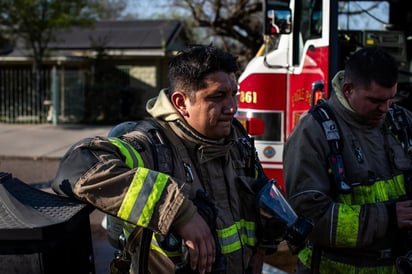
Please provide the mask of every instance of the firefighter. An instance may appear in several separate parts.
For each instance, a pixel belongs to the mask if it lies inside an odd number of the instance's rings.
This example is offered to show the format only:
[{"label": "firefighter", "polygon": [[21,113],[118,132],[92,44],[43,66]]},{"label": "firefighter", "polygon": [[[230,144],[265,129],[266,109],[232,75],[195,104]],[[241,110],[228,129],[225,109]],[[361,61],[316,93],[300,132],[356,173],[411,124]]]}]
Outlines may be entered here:
[{"label": "firefighter", "polygon": [[[111,270],[118,273],[129,272],[129,262],[133,273],[206,273],[261,273],[264,251],[259,245],[260,239],[257,235],[257,223],[259,216],[254,189],[257,174],[262,175],[256,167],[258,163],[255,150],[242,126],[234,117],[237,110],[237,84],[235,74],[238,68],[236,58],[216,47],[197,45],[184,50],[172,59],[169,65],[169,88],[160,91],[159,95],[147,102],[146,109],[150,116],[143,125],[119,137],[95,137],[82,140],[72,146],[61,161],[52,187],[57,193],[77,198],[91,204],[100,210],[125,221],[126,250],[114,267],[127,269]],[[145,245],[144,237],[149,237],[149,246]],[[148,269],[141,268],[146,262],[148,257]],[[141,255],[148,252],[147,257]]]},{"label": "firefighter", "polygon": [[393,103],[397,88],[398,66],[393,57],[379,47],[367,47],[356,52],[348,61],[343,71],[337,73],[332,82],[334,91],[328,100],[315,107],[301,120],[288,140],[284,150],[284,174],[287,196],[295,211],[312,220],[315,226],[308,237],[307,247],[298,253],[297,273],[397,273],[395,261],[398,256],[405,255],[412,246],[409,241],[412,224],[411,175],[412,166],[411,155],[411,129],[412,113]]}]

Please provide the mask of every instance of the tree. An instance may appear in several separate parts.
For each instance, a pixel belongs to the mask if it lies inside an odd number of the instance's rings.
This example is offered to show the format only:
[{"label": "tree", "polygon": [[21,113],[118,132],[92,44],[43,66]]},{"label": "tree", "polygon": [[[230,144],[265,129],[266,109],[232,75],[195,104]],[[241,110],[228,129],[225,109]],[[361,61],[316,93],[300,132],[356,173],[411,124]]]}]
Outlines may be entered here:
[{"label": "tree", "polygon": [[147,0],[128,0],[130,10],[127,16],[130,18],[174,18],[183,21],[187,29],[190,39],[196,43],[205,44],[212,43],[238,56],[242,67],[255,55],[263,43],[263,21],[262,0],[172,0],[174,1],[162,0],[155,1]]},{"label": "tree", "polygon": [[98,16],[100,20],[117,20],[121,18],[125,17],[122,13],[124,12],[127,6],[127,0],[95,0],[96,3],[98,3],[98,10],[99,16]]},{"label": "tree", "polygon": [[[200,43],[211,42],[236,55],[239,56],[239,61],[243,66],[254,56],[261,46],[263,42],[262,29],[263,29],[262,14],[262,0],[256,0],[174,0],[174,5],[178,7],[183,8],[189,11],[197,27],[205,29],[205,36],[200,38]],[[204,41],[213,37],[213,41]]]},{"label": "tree", "polygon": [[[40,68],[49,43],[55,39],[56,30],[68,28],[75,26],[92,26],[98,15],[97,11],[98,1],[92,2],[86,0],[1,0],[0,7],[0,13],[1,31],[4,37],[15,43],[19,41],[25,44],[26,48],[30,49],[33,58],[34,88],[34,92],[39,95],[40,91]],[[42,104],[38,100],[36,104]]]},{"label": "tree", "polygon": [[12,41],[20,40],[31,50],[34,60],[34,69],[38,68],[45,54],[48,44],[55,39],[54,34],[57,29],[69,28],[73,26],[92,26],[97,16],[96,9],[97,5],[85,0],[2,0],[0,7],[0,20],[2,24],[4,36],[8,37]]}]

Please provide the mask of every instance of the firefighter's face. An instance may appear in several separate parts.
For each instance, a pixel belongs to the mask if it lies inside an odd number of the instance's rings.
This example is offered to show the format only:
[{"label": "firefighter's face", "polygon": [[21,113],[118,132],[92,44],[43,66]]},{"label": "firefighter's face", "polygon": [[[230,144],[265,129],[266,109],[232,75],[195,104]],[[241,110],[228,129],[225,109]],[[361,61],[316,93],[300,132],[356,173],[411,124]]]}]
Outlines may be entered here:
[{"label": "firefighter's face", "polygon": [[237,94],[237,84],[235,74],[230,74],[223,72],[216,72],[208,75],[205,80],[207,87],[194,92],[194,98],[190,99],[188,95],[183,92],[175,92],[172,96],[172,101],[174,105],[190,126],[202,135],[208,138],[216,140],[223,138],[229,135],[231,131],[231,125],[233,117],[237,109],[236,92]]},{"label": "firefighter's face", "polygon": [[385,117],[388,110],[392,103],[392,101],[396,94],[397,86],[396,84],[390,88],[383,87],[372,81],[368,88],[356,87],[350,85],[344,86],[344,94],[349,104],[352,108],[366,124],[372,125],[376,125],[380,123]]}]

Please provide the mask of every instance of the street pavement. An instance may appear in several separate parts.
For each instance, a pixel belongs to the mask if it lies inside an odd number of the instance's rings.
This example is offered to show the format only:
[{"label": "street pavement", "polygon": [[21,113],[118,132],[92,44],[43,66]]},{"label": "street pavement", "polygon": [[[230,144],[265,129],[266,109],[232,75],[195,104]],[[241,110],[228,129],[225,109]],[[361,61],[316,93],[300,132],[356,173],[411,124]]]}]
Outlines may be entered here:
[{"label": "street pavement", "polygon": [[[90,125],[63,125],[41,124],[8,124],[0,123],[0,172],[4,172],[11,173],[13,177],[17,178],[24,182],[46,191],[50,191],[49,184],[55,175],[60,160],[68,149],[76,142],[86,137],[99,136],[106,136],[112,127],[111,125],[102,126]],[[115,251],[110,245],[106,237],[105,231],[102,226],[102,222],[104,214],[96,209],[90,216],[96,270],[96,274],[109,274],[109,265]],[[263,273],[272,274],[285,274],[286,272],[266,265]]]}]

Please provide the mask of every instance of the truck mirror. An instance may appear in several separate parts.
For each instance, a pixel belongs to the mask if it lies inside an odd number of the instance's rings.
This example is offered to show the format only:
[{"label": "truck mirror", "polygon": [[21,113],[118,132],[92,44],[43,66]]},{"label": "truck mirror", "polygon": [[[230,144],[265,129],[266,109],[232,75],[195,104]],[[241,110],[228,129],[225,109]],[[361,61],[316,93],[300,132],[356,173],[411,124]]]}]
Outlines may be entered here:
[{"label": "truck mirror", "polygon": [[265,14],[264,35],[269,35],[290,34],[292,29],[291,12],[290,8],[286,7],[270,5],[271,4],[266,3]]},{"label": "truck mirror", "polygon": [[320,80],[312,83],[311,100],[311,104],[312,106],[317,104],[324,99],[325,99],[324,88],[324,82],[321,80]]}]

